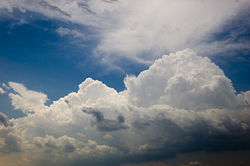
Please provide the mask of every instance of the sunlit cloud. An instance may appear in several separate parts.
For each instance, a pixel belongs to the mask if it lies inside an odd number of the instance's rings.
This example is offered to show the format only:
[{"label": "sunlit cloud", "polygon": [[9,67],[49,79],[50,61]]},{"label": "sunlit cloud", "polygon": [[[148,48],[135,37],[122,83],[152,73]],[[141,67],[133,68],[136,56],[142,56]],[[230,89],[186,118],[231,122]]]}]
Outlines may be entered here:
[{"label": "sunlit cloud", "polygon": [[[5,0],[0,3],[0,8],[9,10],[10,13],[14,9],[18,9],[23,12],[29,11],[39,13],[53,19],[56,19],[66,23],[70,22],[79,25],[91,27],[95,37],[98,41],[95,49],[93,50],[103,63],[114,65],[115,61],[119,60],[119,58],[128,58],[140,63],[150,64],[161,55],[170,52],[181,50],[188,47],[194,49],[199,53],[213,55],[234,49],[249,49],[249,44],[242,42],[234,43],[234,35],[219,42],[217,41],[212,42],[208,40],[225,25],[243,11],[245,12],[249,5],[248,0],[243,0],[237,1],[233,0],[211,1],[195,1],[197,0],[186,1],[156,0],[158,1],[145,0],[142,2],[139,0],[113,1],[95,0],[88,1],[84,0],[74,0],[76,1],[59,0],[53,1],[49,0],[39,1],[23,0],[19,1],[11,0]],[[85,38],[87,32],[59,27],[56,31],[62,36],[68,34],[72,35],[79,38]],[[240,28],[234,33],[240,33]]]},{"label": "sunlit cloud", "polygon": [[[9,82],[11,90],[7,92],[14,108],[22,110],[27,116],[10,120],[2,113],[0,120],[0,149],[2,158],[12,155],[18,155],[9,162],[16,160],[16,165],[21,162],[27,165],[43,165],[45,160],[47,165],[108,165],[118,165],[126,161],[142,161],[149,156],[170,156],[188,151],[205,150],[217,150],[241,148],[246,145],[250,137],[249,132],[250,128],[249,113],[249,91],[236,94],[231,82],[224,74],[222,70],[207,58],[200,57],[189,48],[169,55],[165,55],[154,62],[147,70],[143,71],[137,76],[127,76],[125,80],[126,90],[118,92],[99,81],[88,78],[80,84],[78,92],[72,92],[48,105],[44,104],[48,101],[46,94],[27,89],[24,85],[19,83]],[[236,136],[242,138],[237,140]]]}]

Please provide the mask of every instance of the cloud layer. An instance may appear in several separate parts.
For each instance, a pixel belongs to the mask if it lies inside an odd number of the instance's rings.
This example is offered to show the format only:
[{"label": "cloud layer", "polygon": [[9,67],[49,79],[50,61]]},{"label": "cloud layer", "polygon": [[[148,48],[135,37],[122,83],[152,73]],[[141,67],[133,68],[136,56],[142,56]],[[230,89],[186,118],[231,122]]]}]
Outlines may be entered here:
[{"label": "cloud layer", "polygon": [[[210,1],[194,0],[187,1],[183,0],[174,1],[168,0],[155,0],[157,1],[145,0],[142,2],[139,0],[128,0],[124,1],[120,0],[93,0],[89,1],[85,0],[76,0],[72,1],[66,0],[39,0],[35,1],[31,0],[4,0],[0,2],[0,8],[11,12],[15,9],[19,9],[21,12],[32,11],[53,19],[57,19],[66,23],[69,22],[86,26],[90,26],[98,40],[97,45],[94,51],[101,58],[104,63],[112,63],[122,57],[129,58],[137,62],[144,63],[151,63],[160,55],[164,53],[180,50],[186,48],[193,48],[197,51],[209,54],[207,50],[213,50],[213,52],[220,53],[227,50],[249,49],[249,46],[244,42],[239,41],[235,44],[235,34],[238,36],[245,31],[241,27],[232,32],[234,35],[218,42],[210,41],[212,34],[219,31],[227,22],[232,20],[240,12],[244,11],[243,9],[248,8],[250,4],[248,0],[223,0],[219,1],[211,0]],[[62,35],[66,33],[78,37],[86,37],[77,30],[71,30],[61,27],[55,31]]]},{"label": "cloud layer", "polygon": [[143,71],[137,76],[127,76],[125,80],[126,90],[118,92],[99,81],[89,78],[80,84],[78,92],[73,92],[46,106],[47,95],[30,90],[20,83],[9,82],[9,88],[7,92],[14,108],[23,111],[27,116],[8,120],[4,114],[0,114],[0,159],[8,165],[71,165],[119,165],[125,162],[142,161],[146,159],[151,160],[170,157],[178,153],[200,150],[250,149],[248,142],[250,138],[250,104],[250,91],[236,94],[231,82],[224,74],[222,70],[208,59],[197,56],[190,48],[164,56],[156,61],[147,70]]}]

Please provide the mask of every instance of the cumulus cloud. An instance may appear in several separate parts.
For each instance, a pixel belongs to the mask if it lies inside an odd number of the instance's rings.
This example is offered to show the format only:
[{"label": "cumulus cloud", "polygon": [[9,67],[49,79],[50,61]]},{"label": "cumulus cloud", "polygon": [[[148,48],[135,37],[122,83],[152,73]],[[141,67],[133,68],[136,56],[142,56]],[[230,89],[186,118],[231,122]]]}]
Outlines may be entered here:
[{"label": "cumulus cloud", "polygon": [[21,136],[19,136],[17,132],[14,131],[12,123],[8,120],[7,116],[1,113],[0,116],[1,119],[0,120],[3,125],[0,125],[0,154],[6,154],[8,155],[16,152],[20,152],[21,150]]},{"label": "cumulus cloud", "polygon": [[47,108],[46,107],[45,105],[44,105],[48,99],[46,94],[41,93],[26,89],[27,88],[23,85],[18,83],[13,82],[9,82],[9,87],[13,89],[14,91],[14,93],[10,93],[8,94],[11,99],[12,105],[13,105],[15,109],[20,109],[25,113],[31,113],[36,111],[40,111]]},{"label": "cumulus cloud", "polygon": [[211,108],[231,108],[240,105],[238,98],[235,94],[235,90],[233,89],[231,81],[224,75],[223,71],[219,68],[207,58],[203,58],[196,56],[194,52],[188,49],[186,50],[165,56],[158,60],[147,70],[140,73],[138,77],[130,76],[125,79],[125,84],[128,90],[130,100],[138,106],[151,106],[157,104],[167,104],[175,108],[184,109],[201,110]]},{"label": "cumulus cloud", "polygon": [[[47,97],[44,93],[29,90],[22,84],[10,82],[9,96],[15,109],[19,109],[28,114],[24,117],[10,120],[14,125],[0,125],[1,143],[3,159],[19,150],[19,161],[29,161],[28,165],[42,165],[44,160],[50,165],[119,165],[125,162],[138,162],[147,159],[158,159],[162,157],[172,157],[177,153],[201,150],[217,150],[234,149],[249,149],[250,114],[249,91],[236,94],[231,82],[224,74],[222,70],[208,59],[200,57],[189,48],[163,57],[154,62],[147,70],[143,71],[137,76],[127,76],[124,81],[126,86],[126,91],[118,92],[99,81],[89,78],[80,84],[78,92],[73,92],[55,101],[49,106],[45,105]],[[7,142],[12,139],[12,143]]]},{"label": "cumulus cloud", "polygon": [[[180,50],[188,47],[204,53],[212,47],[213,52],[220,53],[226,50],[238,49],[243,47],[249,49],[248,45],[244,42],[236,43],[234,41],[235,36],[231,36],[219,42],[208,42],[214,32],[218,32],[223,26],[245,8],[249,7],[249,0],[243,0],[238,1],[232,0],[223,0],[219,1],[211,0],[210,1],[194,0],[187,1],[183,0],[174,1],[168,0],[155,0],[157,1],[145,0],[142,2],[139,0],[128,0],[124,1],[120,0],[115,1],[97,0],[85,1],[87,0],[76,0],[72,1],[64,0],[39,0],[35,1],[29,0],[4,0],[0,2],[0,8],[9,10],[18,9],[21,11],[27,11],[36,12],[51,18],[60,20],[64,22],[70,22],[91,27],[97,37],[98,41],[95,51],[96,55],[101,55],[102,61],[108,63],[117,60],[117,56],[122,57],[129,58],[142,63],[152,63],[157,57],[163,53]],[[56,30],[60,35],[71,34],[77,37],[82,37],[84,32],[81,32],[60,27]],[[237,29],[234,34],[239,34],[245,30]]]}]

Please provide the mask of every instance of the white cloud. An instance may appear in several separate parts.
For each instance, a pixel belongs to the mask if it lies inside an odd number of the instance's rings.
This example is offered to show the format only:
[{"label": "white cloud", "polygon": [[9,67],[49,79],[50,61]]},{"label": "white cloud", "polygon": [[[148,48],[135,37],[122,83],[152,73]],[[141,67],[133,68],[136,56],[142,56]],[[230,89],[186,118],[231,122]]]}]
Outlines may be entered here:
[{"label": "white cloud", "polygon": [[79,38],[84,39],[85,38],[84,34],[79,32],[79,31],[73,29],[73,30],[67,28],[61,27],[60,27],[56,29],[56,32],[62,37],[67,35],[71,35],[76,38]]},{"label": "white cloud", "polygon": [[[18,8],[22,11],[26,10],[40,13],[48,17],[58,19],[67,22],[69,21],[77,24],[90,26],[95,30],[99,43],[94,51],[102,58],[103,62],[111,63],[121,56],[132,59],[138,62],[146,63],[150,63],[160,55],[167,52],[180,50],[189,47],[203,53],[211,47],[206,41],[211,33],[216,31],[249,4],[249,0],[242,0],[238,1],[232,0],[223,0],[219,1],[213,0],[208,1],[198,0],[188,0],[190,1],[180,0],[175,1],[169,0],[157,0],[153,1],[149,0],[128,0],[124,1],[120,0],[116,1],[92,0],[91,1],[79,0],[70,1],[66,0],[45,0],[41,1],[23,0],[18,1],[14,0],[5,0],[0,2],[0,8]],[[235,44],[231,39],[217,43],[212,43],[220,50],[228,50],[230,46],[237,49],[240,47],[249,47],[243,43]],[[69,33],[79,38],[84,34],[79,31],[62,28],[57,29],[59,34],[64,35]],[[217,53],[222,52],[215,49],[211,49]]]},{"label": "white cloud", "polygon": [[42,93],[29,90],[23,85],[18,83],[13,82],[9,82],[9,87],[13,89],[16,92],[14,93],[10,93],[8,94],[11,99],[12,105],[13,105],[15,109],[20,109],[25,113],[30,113],[43,110],[47,108],[48,107],[44,105],[48,99],[46,95]]},{"label": "white cloud", "polygon": [[[101,82],[89,78],[79,85],[79,90],[59,99],[48,106],[43,105],[47,99],[46,94],[29,90],[22,84],[12,82],[8,83],[14,92],[8,92],[14,108],[19,109],[27,113],[32,112],[25,117],[9,120],[13,125],[0,125],[0,151],[3,161],[7,156],[15,155],[11,152],[20,151],[19,157],[13,159],[17,162],[30,163],[26,165],[41,165],[45,160],[47,165],[72,165],[76,162],[86,165],[100,165],[115,158],[114,165],[132,156],[134,159],[138,155],[156,155],[161,152],[176,153],[192,150],[198,138],[200,142],[199,148],[216,148],[236,146],[246,143],[249,139],[250,122],[248,117],[250,116],[249,91],[237,95],[229,79],[225,77],[224,72],[207,58],[198,57],[190,48],[181,51],[164,56],[156,61],[149,69],[142,72],[137,76],[128,76],[125,80],[127,89],[119,93]],[[220,136],[221,140],[217,137],[215,143],[213,136]],[[235,134],[242,138],[235,140]],[[205,142],[210,142],[209,146]]]},{"label": "white cloud", "polygon": [[[206,37],[210,33],[214,31],[226,22],[230,18],[234,16],[241,8],[244,2],[237,3],[236,1],[197,1],[193,0],[189,1],[169,1],[163,0],[153,1],[147,0],[142,3],[139,1],[128,2],[127,4],[134,4],[128,10],[129,12],[124,16],[116,27],[104,33],[103,39],[101,39],[101,44],[98,46],[98,50],[102,53],[107,54],[116,54],[125,56],[129,56],[138,60],[151,60],[167,51],[174,51],[189,47],[193,47],[202,42]],[[149,52],[151,55],[144,56],[145,52]]]},{"label": "white cloud", "polygon": [[4,83],[2,83],[2,86],[3,88],[8,90],[10,88]]},{"label": "white cloud", "polygon": [[233,89],[231,81],[224,74],[224,72],[207,58],[203,58],[196,55],[196,53],[189,49],[177,52],[176,54],[165,55],[160,59],[156,60],[154,64],[150,66],[149,70],[145,70],[138,75],[138,77],[130,76],[125,79],[125,84],[128,90],[130,100],[135,104],[139,106],[151,106],[157,104],[167,104],[175,108],[197,110],[201,110],[209,108],[232,108],[241,104],[238,98],[235,94],[235,90]]},{"label": "white cloud", "polygon": [[4,89],[0,88],[0,94],[5,94],[6,92]]},{"label": "white cloud", "polygon": [[71,31],[71,30],[67,28],[59,27],[60,28],[56,29],[56,31],[60,36],[64,36],[69,34]]}]

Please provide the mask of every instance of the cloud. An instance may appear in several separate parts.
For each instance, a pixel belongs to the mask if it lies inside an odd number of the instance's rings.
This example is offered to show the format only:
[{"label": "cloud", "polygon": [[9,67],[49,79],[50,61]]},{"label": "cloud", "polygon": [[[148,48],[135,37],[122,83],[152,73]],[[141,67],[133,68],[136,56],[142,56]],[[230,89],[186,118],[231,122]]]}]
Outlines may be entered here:
[{"label": "cloud", "polygon": [[121,166],[172,166],[163,162],[146,162],[148,163],[144,163],[132,164],[127,164]]},{"label": "cloud", "polygon": [[29,90],[23,85],[18,83],[13,82],[9,82],[9,87],[13,89],[15,93],[10,93],[8,94],[11,99],[12,105],[13,105],[15,109],[20,109],[25,113],[31,113],[36,111],[40,111],[47,108],[46,107],[45,105],[44,105],[48,99],[46,95],[42,93]]},{"label": "cloud", "polygon": [[56,32],[62,37],[67,35],[71,35],[76,38],[79,38],[84,39],[85,38],[84,34],[83,34],[78,31],[73,29],[73,30],[67,28],[61,27],[60,27],[56,29]]},{"label": "cloud", "polygon": [[6,93],[4,89],[0,88],[0,94],[5,94]]},{"label": "cloud", "polygon": [[121,115],[117,116],[117,120],[107,119],[105,119],[103,114],[99,111],[93,110],[88,108],[84,108],[83,111],[83,112],[91,114],[96,118],[96,125],[99,130],[104,131],[112,131],[124,129],[128,128],[128,126],[124,125],[125,118]]},{"label": "cloud", "polygon": [[210,38],[206,39],[206,42],[202,42],[198,44],[195,46],[195,50],[199,51],[200,54],[204,54],[208,56],[235,56],[237,57],[240,51],[241,57],[243,60],[247,60],[247,55],[249,51],[250,47],[249,46],[250,41],[248,37],[248,30],[250,27],[250,23],[249,25],[250,19],[249,6],[245,5],[247,6],[240,11],[236,16],[231,18],[226,22],[219,28],[214,31],[210,36]]},{"label": "cloud", "polygon": [[[12,127],[13,127],[13,124],[9,122],[6,116],[7,115],[5,115],[1,113],[0,115],[1,117],[1,122],[5,125],[0,125],[0,153],[4,155],[8,155],[16,152],[20,152],[21,150],[21,137],[16,133]],[[5,118],[5,122],[4,123],[3,118]]]},{"label": "cloud", "polygon": [[[0,2],[0,8],[12,10],[17,8],[22,11],[29,11],[39,13],[53,19],[57,19],[66,23],[70,22],[80,25],[89,27],[94,33],[98,43],[94,51],[103,62],[110,64],[114,63],[122,57],[131,59],[140,63],[151,63],[160,55],[164,53],[180,50],[187,47],[192,48],[201,53],[210,55],[218,54],[222,52],[233,50],[237,50],[242,48],[249,49],[248,45],[245,42],[235,43],[235,37],[241,37],[240,33],[245,33],[245,29],[241,27],[228,30],[237,36],[229,36],[225,40],[217,39],[213,41],[209,41],[215,32],[228,27],[227,23],[234,19],[239,21],[238,17],[242,11],[248,10],[249,4],[249,0],[242,0],[238,1],[232,0],[211,1],[193,0],[188,1],[182,0],[175,1],[167,0],[160,0],[154,1],[148,0],[144,0],[143,3],[139,0],[115,1],[93,0],[89,1],[81,0],[68,1],[64,0],[37,0],[39,1],[23,0],[18,1],[12,0],[6,0]],[[60,27],[56,31],[61,35],[71,34],[76,37],[80,37],[84,36],[84,32]],[[212,46],[213,53],[208,52]],[[243,24],[233,23],[237,26]],[[244,19],[249,17],[241,16]]]},{"label": "cloud", "polygon": [[183,164],[180,166],[203,166],[203,164],[198,161],[193,161],[191,162],[187,163],[189,164]]},{"label": "cloud", "polygon": [[[120,165],[128,162],[132,163],[171,157],[179,153],[203,150],[249,149],[250,114],[249,91],[236,94],[231,82],[224,74],[222,70],[207,58],[200,57],[189,48],[163,57],[154,62],[147,70],[143,71],[137,76],[127,76],[124,81],[126,86],[126,91],[118,92],[99,81],[88,78],[80,84],[77,92],[72,92],[49,105],[45,105],[47,98],[46,94],[29,90],[22,84],[12,82],[8,83],[12,90],[7,91],[15,109],[19,109],[28,114],[24,117],[10,120],[13,124],[12,126],[1,126],[0,130],[2,142],[0,143],[4,150],[2,159],[19,150],[19,162],[29,161],[28,165],[43,165],[45,160],[47,165]],[[14,144],[6,142],[11,134]]]},{"label": "cloud", "polygon": [[138,106],[151,106],[157,104],[167,104],[175,108],[184,109],[201,110],[211,108],[231,108],[240,105],[238,98],[235,94],[235,90],[233,89],[231,81],[224,75],[223,71],[219,68],[207,58],[198,57],[192,50],[186,49],[186,50],[165,56],[158,60],[147,70],[140,73],[138,77],[130,76],[125,79],[125,84],[128,90],[130,100]]},{"label": "cloud", "polygon": [[[162,162],[146,162],[148,163],[134,164],[127,164],[121,166],[172,166],[172,165]],[[196,161],[192,161],[186,164],[181,164],[177,166],[205,166],[204,164],[200,163],[202,162]],[[208,166],[210,165],[205,165]]]},{"label": "cloud", "polygon": [[174,51],[188,47],[192,48],[203,42],[205,39],[209,38],[210,33],[214,32],[230,18],[234,17],[241,8],[244,2],[237,3],[236,1],[222,1],[218,2],[212,1],[207,2],[203,1],[169,1],[159,0],[153,2],[149,0],[142,3],[139,1],[128,2],[127,5],[132,3],[134,7],[130,7],[126,16],[119,19],[121,20],[117,26],[105,33],[97,50],[106,55],[116,55],[116,54],[132,58],[138,61],[142,61],[146,62],[151,60],[165,52]]},{"label": "cloud", "polygon": [[10,123],[7,116],[1,112],[0,113],[0,124],[4,125],[6,128],[9,124],[10,126]]}]

